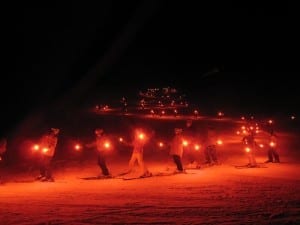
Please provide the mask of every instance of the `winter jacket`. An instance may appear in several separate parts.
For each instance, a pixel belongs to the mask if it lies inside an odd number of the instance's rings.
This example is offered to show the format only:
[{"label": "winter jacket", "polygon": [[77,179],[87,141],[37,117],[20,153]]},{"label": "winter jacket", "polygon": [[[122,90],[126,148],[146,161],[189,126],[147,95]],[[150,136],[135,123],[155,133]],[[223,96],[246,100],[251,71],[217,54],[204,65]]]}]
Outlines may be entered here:
[{"label": "winter jacket", "polygon": [[41,140],[41,145],[43,153],[46,156],[53,157],[55,152],[55,150],[57,143],[58,139],[57,136],[49,134],[50,135],[44,135]]},{"label": "winter jacket", "polygon": [[183,143],[182,135],[178,134],[179,135],[175,135],[171,142],[171,146],[170,155],[177,155],[181,157],[182,157],[183,153],[183,145],[182,141]]}]

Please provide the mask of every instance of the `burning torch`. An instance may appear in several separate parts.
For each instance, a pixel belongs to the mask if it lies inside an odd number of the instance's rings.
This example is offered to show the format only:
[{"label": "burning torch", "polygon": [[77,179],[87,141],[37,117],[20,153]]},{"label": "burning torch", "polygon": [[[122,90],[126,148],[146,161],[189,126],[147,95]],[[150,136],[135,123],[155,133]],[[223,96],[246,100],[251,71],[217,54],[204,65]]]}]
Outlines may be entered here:
[{"label": "burning torch", "polygon": [[195,144],[194,147],[195,151],[199,151],[201,146],[197,144]]},{"label": "burning torch", "polygon": [[75,144],[74,147],[75,152],[76,151],[80,151],[82,148],[83,147],[79,144]]},{"label": "burning torch", "polygon": [[272,147],[272,148],[276,146],[276,143],[272,141],[269,143],[270,147]]},{"label": "burning torch", "polygon": [[223,143],[224,142],[220,139],[218,139],[217,142],[218,145],[222,145]]},{"label": "burning torch", "polygon": [[252,150],[248,147],[245,147],[245,149],[246,153],[250,153],[251,151]]},{"label": "burning torch", "polygon": [[32,150],[36,152],[40,150],[40,146],[38,144],[34,144],[36,145],[33,145]]},{"label": "burning torch", "polygon": [[187,140],[183,140],[182,143],[182,145],[185,147],[189,145],[187,144],[189,144]]},{"label": "burning torch", "polygon": [[111,148],[111,143],[107,140],[106,140],[103,145],[104,149],[108,149],[107,150]]}]

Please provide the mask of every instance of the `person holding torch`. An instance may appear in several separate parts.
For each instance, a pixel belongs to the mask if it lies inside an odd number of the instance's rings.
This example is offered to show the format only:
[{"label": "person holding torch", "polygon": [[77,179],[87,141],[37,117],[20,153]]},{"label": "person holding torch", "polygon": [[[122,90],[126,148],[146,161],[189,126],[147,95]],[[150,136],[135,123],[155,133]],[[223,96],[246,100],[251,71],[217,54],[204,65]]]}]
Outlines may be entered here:
[{"label": "person holding torch", "polygon": [[257,146],[257,144],[254,137],[254,132],[250,130],[246,132],[246,136],[243,137],[242,141],[245,147],[245,151],[247,155],[249,162],[247,166],[250,167],[257,167],[256,157],[255,157],[258,144]]},{"label": "person holding torch", "polygon": [[216,147],[219,141],[217,140],[215,128],[213,126],[209,126],[207,130],[206,136],[205,140],[206,146],[204,150],[205,160],[206,158],[205,164],[218,164],[217,149],[217,147]]},{"label": "person holding torch", "polygon": [[276,149],[277,149],[277,135],[275,134],[273,129],[271,129],[269,133],[270,134],[269,139],[269,145],[268,156],[268,160],[265,162],[268,163],[273,162],[278,163],[280,162],[279,157],[279,155]]},{"label": "person holding torch", "polygon": [[41,145],[39,163],[40,171],[40,175],[36,178],[37,180],[54,182],[54,179],[52,175],[51,166],[51,162],[55,152],[58,139],[58,135],[60,131],[60,129],[56,128],[51,128],[50,133],[45,134],[41,139]]},{"label": "person holding torch", "polygon": [[97,161],[102,173],[102,175],[97,176],[100,177],[111,177],[111,176],[106,164],[106,158],[105,156],[107,151],[112,147],[110,142],[105,134],[103,129],[98,128],[94,130],[95,136],[96,139],[95,142],[89,143],[91,144],[86,144],[86,147],[90,148],[91,147],[96,147],[97,151]]},{"label": "person holding torch", "polygon": [[141,177],[150,176],[151,176],[151,173],[150,173],[145,165],[143,157],[144,145],[146,144],[147,138],[145,133],[140,129],[136,129],[134,134],[133,141],[130,143],[125,142],[123,143],[127,145],[133,147],[133,149],[131,157],[129,163],[129,168],[127,172],[125,174],[131,173],[135,165],[135,163],[136,161],[138,165],[142,172],[142,173]]},{"label": "person holding torch", "polygon": [[181,161],[183,154],[184,143],[183,142],[182,129],[178,128],[176,128],[174,129],[175,135],[171,141],[171,147],[170,154],[173,158],[174,163],[176,164],[177,170],[179,172],[184,172],[183,166],[182,165],[182,161]]}]

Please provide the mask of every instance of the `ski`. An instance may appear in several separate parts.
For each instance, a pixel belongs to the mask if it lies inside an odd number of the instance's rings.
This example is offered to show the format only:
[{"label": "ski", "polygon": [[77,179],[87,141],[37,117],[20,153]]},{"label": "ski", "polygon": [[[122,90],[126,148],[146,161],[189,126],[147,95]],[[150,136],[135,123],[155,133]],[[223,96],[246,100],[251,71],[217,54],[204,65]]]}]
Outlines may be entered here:
[{"label": "ski", "polygon": [[187,170],[201,170],[201,169],[213,167],[222,165],[221,163],[217,164],[216,164],[210,163],[212,164],[200,164],[195,167],[186,167]]},{"label": "ski", "polygon": [[15,180],[12,182],[17,183],[29,183],[38,182],[38,180]]},{"label": "ski", "polygon": [[129,177],[124,177],[121,179],[126,180],[142,179],[154,177],[165,176],[171,176],[179,174],[191,174],[193,173],[181,172],[168,173],[162,172],[158,172],[160,173],[153,174],[146,176]]},{"label": "ski", "polygon": [[126,180],[130,180],[139,179],[143,179],[153,177],[152,175],[148,175],[150,176],[146,176],[132,177],[124,177],[121,179]]},{"label": "ski", "polygon": [[65,182],[50,181],[45,180],[47,181],[45,181],[37,180],[33,179],[35,180],[15,180],[11,182],[18,183],[32,183],[36,182],[43,183],[56,183],[54,182],[59,183],[63,183]]},{"label": "ski", "polygon": [[237,169],[244,169],[259,168],[269,168],[267,166],[263,165],[250,166],[248,165],[235,165],[234,167]]},{"label": "ski", "polygon": [[108,179],[112,179],[116,177],[110,176],[91,176],[89,177],[79,177],[79,179],[88,180],[95,180]]}]

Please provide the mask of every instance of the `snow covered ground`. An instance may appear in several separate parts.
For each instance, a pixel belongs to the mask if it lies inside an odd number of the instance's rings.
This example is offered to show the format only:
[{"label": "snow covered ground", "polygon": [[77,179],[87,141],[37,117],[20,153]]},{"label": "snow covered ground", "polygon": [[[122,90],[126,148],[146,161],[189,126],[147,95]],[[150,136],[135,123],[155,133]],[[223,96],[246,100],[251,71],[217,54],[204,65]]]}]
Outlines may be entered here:
[{"label": "snow covered ground", "polygon": [[[126,181],[119,179],[93,180],[89,181],[77,179],[82,176],[96,175],[98,171],[94,161],[90,166],[84,165],[82,169],[73,167],[60,172],[55,170],[56,182],[52,183],[35,182],[31,183],[16,183],[11,180],[0,186],[0,220],[2,225],[17,224],[23,225],[40,224],[300,224],[300,179],[299,174],[300,162],[289,162],[289,158],[283,158],[281,164],[267,164],[268,168],[236,169],[228,163],[198,170],[188,170],[188,174],[179,174],[171,176],[156,177]],[[147,166],[153,172],[165,170],[165,165],[147,162]],[[114,173],[121,172],[126,164],[109,164]],[[31,177],[24,174],[15,179],[27,179]],[[242,163],[244,158],[239,158]]]},{"label": "snow covered ground", "polygon": [[[210,225],[217,224],[221,225],[250,224],[260,225],[271,224],[300,224],[300,157],[298,136],[288,133],[281,133],[280,135],[285,142],[280,149],[281,163],[266,164],[267,168],[236,169],[233,165],[242,165],[247,163],[247,159],[240,147],[240,137],[224,135],[225,142],[223,146],[218,147],[218,155],[222,164],[197,170],[187,170],[188,174],[181,174],[124,181],[120,179],[93,180],[89,181],[78,179],[78,177],[97,175],[100,171],[96,164],[96,159],[78,160],[62,160],[53,163],[56,182],[52,183],[33,182],[23,183],[14,181],[30,180],[39,173],[36,169],[20,171],[4,170],[3,174],[4,184],[0,185],[0,225],[7,225],[13,224],[22,225],[45,224],[49,225],[60,224],[76,225],[91,224],[201,224]],[[173,163],[166,152],[155,151],[150,154],[145,153],[145,162],[151,172],[156,172],[175,169]],[[123,155],[108,157],[107,164],[113,175],[126,170],[130,152]],[[266,149],[262,149],[257,156],[257,161],[261,163],[266,160]],[[203,154],[200,150],[198,160],[204,161]]]}]

